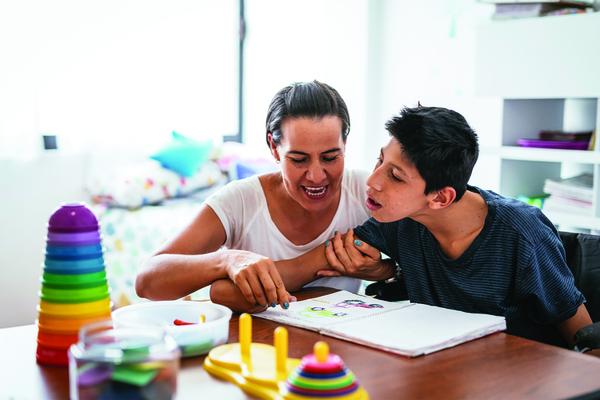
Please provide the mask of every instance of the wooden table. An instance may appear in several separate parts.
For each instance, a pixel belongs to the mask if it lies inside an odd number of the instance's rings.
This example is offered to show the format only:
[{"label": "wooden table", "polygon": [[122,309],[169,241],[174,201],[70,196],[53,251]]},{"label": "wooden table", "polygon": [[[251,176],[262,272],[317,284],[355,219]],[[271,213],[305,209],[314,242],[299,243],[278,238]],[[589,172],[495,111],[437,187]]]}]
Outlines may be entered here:
[{"label": "wooden table", "polygon": [[[289,340],[289,357],[299,358],[311,352],[315,341],[324,340],[329,344],[331,353],[339,354],[364,386],[372,400],[389,399],[517,399],[600,398],[600,358],[581,354],[502,333],[498,333],[431,354],[410,359],[325,336],[306,330],[288,326]],[[37,364],[35,360],[37,329],[34,324],[20,327],[0,329],[0,399],[68,399],[69,393],[68,369]],[[182,360],[178,378],[178,399],[250,399],[237,386],[210,376],[202,367],[204,357],[195,357]],[[279,324],[255,317],[253,321],[253,342],[273,344],[273,331]],[[238,316],[234,315],[230,323],[229,343],[238,342]],[[311,289],[297,295],[300,300],[332,292],[327,289]]]}]

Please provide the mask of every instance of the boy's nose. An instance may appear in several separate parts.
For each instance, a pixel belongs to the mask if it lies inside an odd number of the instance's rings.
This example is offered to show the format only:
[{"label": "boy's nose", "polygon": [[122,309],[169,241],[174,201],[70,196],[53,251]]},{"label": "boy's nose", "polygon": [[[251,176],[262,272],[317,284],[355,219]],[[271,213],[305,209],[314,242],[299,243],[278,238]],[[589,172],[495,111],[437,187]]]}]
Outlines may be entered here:
[{"label": "boy's nose", "polygon": [[369,177],[366,182],[367,186],[377,191],[381,191],[381,168],[375,168],[371,175]]}]

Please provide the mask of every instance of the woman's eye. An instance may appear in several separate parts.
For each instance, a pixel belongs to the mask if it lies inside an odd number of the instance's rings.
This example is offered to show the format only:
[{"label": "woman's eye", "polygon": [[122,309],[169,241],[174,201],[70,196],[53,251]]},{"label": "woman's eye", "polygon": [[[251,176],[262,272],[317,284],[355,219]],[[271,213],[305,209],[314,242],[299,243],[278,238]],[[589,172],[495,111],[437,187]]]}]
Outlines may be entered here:
[{"label": "woman's eye", "polygon": [[337,158],[337,156],[332,156],[334,157],[323,157],[323,160],[326,162],[332,162],[336,160]]},{"label": "woman's eye", "polygon": [[291,162],[295,164],[301,164],[307,161],[305,160],[307,159],[298,159],[290,158]]}]

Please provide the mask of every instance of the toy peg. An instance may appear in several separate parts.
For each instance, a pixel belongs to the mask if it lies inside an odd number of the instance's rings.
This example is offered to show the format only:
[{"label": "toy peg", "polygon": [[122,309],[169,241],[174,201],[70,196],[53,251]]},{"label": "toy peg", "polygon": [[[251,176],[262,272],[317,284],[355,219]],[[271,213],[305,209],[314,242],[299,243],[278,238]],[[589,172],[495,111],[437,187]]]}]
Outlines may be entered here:
[{"label": "toy peg", "polygon": [[199,318],[199,324],[201,324],[205,323],[205,317],[204,315],[200,315]]},{"label": "toy peg", "polygon": [[327,361],[329,353],[329,347],[327,343],[322,341],[318,341],[320,342],[315,343],[313,350],[317,361],[323,363]]},{"label": "toy peg", "polygon": [[287,330],[283,327],[277,327],[274,332],[274,342],[276,353],[276,374],[280,374],[287,375],[287,367],[288,345],[288,334]]},{"label": "toy peg", "polygon": [[252,319],[250,314],[244,313],[239,317],[239,334],[240,346],[242,362],[245,364],[250,365],[250,350],[252,334]]}]

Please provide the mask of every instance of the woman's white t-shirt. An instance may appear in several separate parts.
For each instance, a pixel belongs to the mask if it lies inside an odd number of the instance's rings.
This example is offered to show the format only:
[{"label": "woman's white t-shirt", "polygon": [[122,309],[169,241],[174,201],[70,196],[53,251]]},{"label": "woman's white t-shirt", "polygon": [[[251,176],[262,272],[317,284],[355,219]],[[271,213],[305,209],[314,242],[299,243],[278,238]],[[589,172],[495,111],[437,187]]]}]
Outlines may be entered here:
[{"label": "woman's white t-shirt", "polygon": [[[295,258],[309,251],[333,237],[336,231],[344,232],[365,222],[372,215],[366,205],[366,181],[369,175],[366,171],[345,169],[342,180],[341,197],[337,212],[328,228],[317,238],[305,245],[295,245],[280,232],[271,218],[267,205],[266,198],[258,177],[254,176],[229,183],[222,189],[205,200],[205,204],[209,205],[216,213],[224,227],[227,237],[224,246],[229,249],[245,250],[266,256],[275,261]],[[323,286],[357,292],[360,287],[361,280],[347,277],[323,277],[304,286]]]}]

